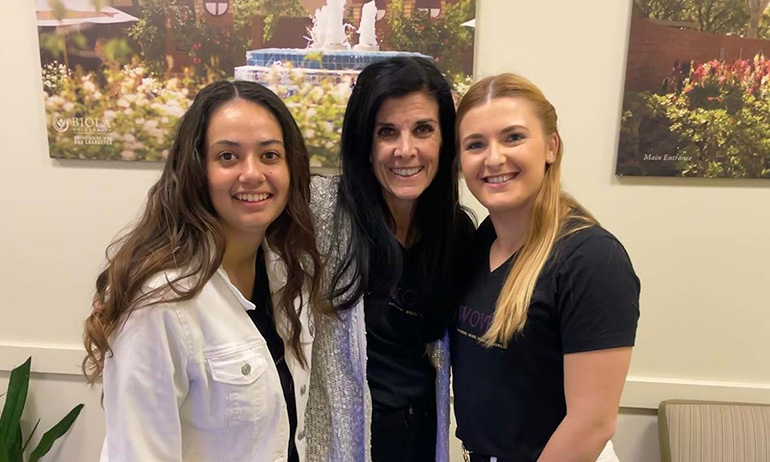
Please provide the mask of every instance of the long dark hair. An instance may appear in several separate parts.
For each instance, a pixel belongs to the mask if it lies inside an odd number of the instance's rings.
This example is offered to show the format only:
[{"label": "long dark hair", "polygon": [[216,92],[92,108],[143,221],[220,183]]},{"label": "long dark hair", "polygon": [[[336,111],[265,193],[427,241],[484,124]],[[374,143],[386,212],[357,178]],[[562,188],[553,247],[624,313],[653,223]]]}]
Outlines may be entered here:
[{"label": "long dark hair", "polygon": [[418,237],[423,248],[419,258],[419,270],[425,283],[422,291],[428,328],[426,341],[440,336],[452,316],[450,295],[445,286],[451,279],[461,230],[472,229],[472,223],[458,203],[458,173],[455,167],[455,107],[449,84],[430,60],[414,57],[397,57],[369,65],[359,75],[348,103],[344,118],[341,145],[341,164],[342,176],[339,188],[336,223],[349,222],[351,226],[350,244],[334,271],[331,283],[333,300],[339,309],[349,309],[365,294],[373,290],[388,290],[396,284],[402,272],[402,250],[394,234],[394,220],[384,199],[381,186],[374,174],[370,161],[377,113],[384,101],[421,91],[435,100],[439,109],[439,120],[442,139],[436,176],[418,200],[408,235]]},{"label": "long dark hair", "polygon": [[[257,83],[240,81],[218,81],[201,90],[179,123],[174,142],[160,179],[149,189],[146,207],[139,222],[123,236],[109,246],[106,253],[107,265],[97,279],[93,311],[85,323],[84,343],[87,354],[82,369],[91,384],[102,375],[106,355],[110,353],[109,340],[136,307],[168,302],[188,300],[196,296],[221,265],[225,247],[225,239],[209,194],[204,145],[206,129],[215,110],[227,102],[240,98],[262,106],[273,114],[281,126],[290,174],[290,188],[288,202],[284,210],[267,229],[266,238],[273,249],[278,252],[287,268],[287,281],[275,310],[281,310],[290,321],[289,344],[303,366],[308,364],[299,344],[301,325],[293,300],[302,296],[303,285],[307,283],[311,307],[324,307],[320,257],[316,248],[309,205],[309,156],[300,131],[287,108],[275,94]],[[167,284],[149,291],[142,291],[143,286],[154,276],[165,271],[173,271],[177,273]]]}]

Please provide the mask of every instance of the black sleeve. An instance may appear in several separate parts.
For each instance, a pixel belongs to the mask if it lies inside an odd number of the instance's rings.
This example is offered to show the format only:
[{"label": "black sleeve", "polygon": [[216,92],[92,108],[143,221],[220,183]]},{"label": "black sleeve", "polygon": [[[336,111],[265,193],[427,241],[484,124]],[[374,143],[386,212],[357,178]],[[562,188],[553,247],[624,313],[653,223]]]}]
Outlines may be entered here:
[{"label": "black sleeve", "polygon": [[562,332],[563,354],[632,346],[634,342],[639,314],[639,303],[640,283],[623,246],[609,233],[594,233],[589,231],[589,236],[570,252],[556,275],[557,294],[556,301]]}]

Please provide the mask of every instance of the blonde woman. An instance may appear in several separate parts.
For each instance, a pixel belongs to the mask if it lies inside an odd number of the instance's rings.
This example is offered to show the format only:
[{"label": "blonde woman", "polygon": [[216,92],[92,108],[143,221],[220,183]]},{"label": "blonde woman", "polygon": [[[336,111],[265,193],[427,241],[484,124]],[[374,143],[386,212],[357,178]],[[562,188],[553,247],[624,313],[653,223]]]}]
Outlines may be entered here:
[{"label": "blonde woman", "polygon": [[627,254],[620,242],[600,225],[589,212],[560,189],[560,164],[563,151],[555,110],[536,86],[518,75],[504,74],[482,80],[470,89],[458,107],[457,132],[462,170],[470,191],[490,212],[474,238],[474,261],[469,265],[467,282],[457,320],[450,332],[457,432],[471,461],[524,462],[617,461],[610,440],[614,433],[620,397],[631,357],[639,313],[638,300],[640,285]]}]

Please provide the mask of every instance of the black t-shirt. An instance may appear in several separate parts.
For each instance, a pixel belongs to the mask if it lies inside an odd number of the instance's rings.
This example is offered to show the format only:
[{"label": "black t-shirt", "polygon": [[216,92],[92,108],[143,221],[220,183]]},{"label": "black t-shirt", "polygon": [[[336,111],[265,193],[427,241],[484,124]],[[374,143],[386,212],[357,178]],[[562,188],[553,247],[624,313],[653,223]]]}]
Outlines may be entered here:
[{"label": "black t-shirt", "polygon": [[425,339],[424,297],[420,290],[423,285],[421,272],[417,264],[421,247],[419,242],[408,249],[402,249],[403,269],[398,285],[390,290],[376,290],[364,297],[365,320],[367,336],[367,378],[371,392],[374,408],[396,409],[404,406],[433,394],[435,387],[435,370],[427,354],[427,345]]},{"label": "black t-shirt", "polygon": [[494,271],[489,272],[489,250],[497,235],[488,218],[477,231],[468,282],[455,325],[450,330],[450,341],[457,434],[467,448],[482,455],[495,456],[523,462],[536,461],[553,433],[566,415],[564,388],[563,354],[633,346],[639,313],[638,299],[640,286],[626,251],[617,239],[599,226],[579,230],[557,241],[550,257],[538,278],[523,331],[507,344],[486,348],[478,342],[491,324],[497,300],[515,255]]},{"label": "black t-shirt", "polygon": [[254,286],[251,300],[256,309],[246,311],[265,340],[269,351],[278,371],[284,397],[286,401],[290,427],[289,438],[289,462],[300,462],[294,438],[297,427],[297,414],[293,380],[285,358],[285,348],[283,340],[278,333],[275,324],[272,301],[270,292],[269,283],[263,250],[261,246],[258,251]]}]

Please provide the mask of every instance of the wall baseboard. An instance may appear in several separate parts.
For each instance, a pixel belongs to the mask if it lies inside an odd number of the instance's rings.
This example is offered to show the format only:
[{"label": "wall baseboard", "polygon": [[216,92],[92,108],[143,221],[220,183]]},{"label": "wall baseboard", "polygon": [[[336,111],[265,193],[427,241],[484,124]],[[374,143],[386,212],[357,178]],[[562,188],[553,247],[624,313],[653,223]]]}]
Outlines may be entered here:
[{"label": "wall baseboard", "polygon": [[[669,399],[693,399],[715,401],[770,403],[770,384],[677,379],[661,377],[644,377],[628,376],[621,401],[622,408],[656,409],[661,401]],[[79,346],[31,344],[5,342],[0,344],[0,372],[7,372],[25,361],[27,357],[32,356],[32,372],[46,374],[83,375],[80,366],[85,354],[83,348]]]}]

